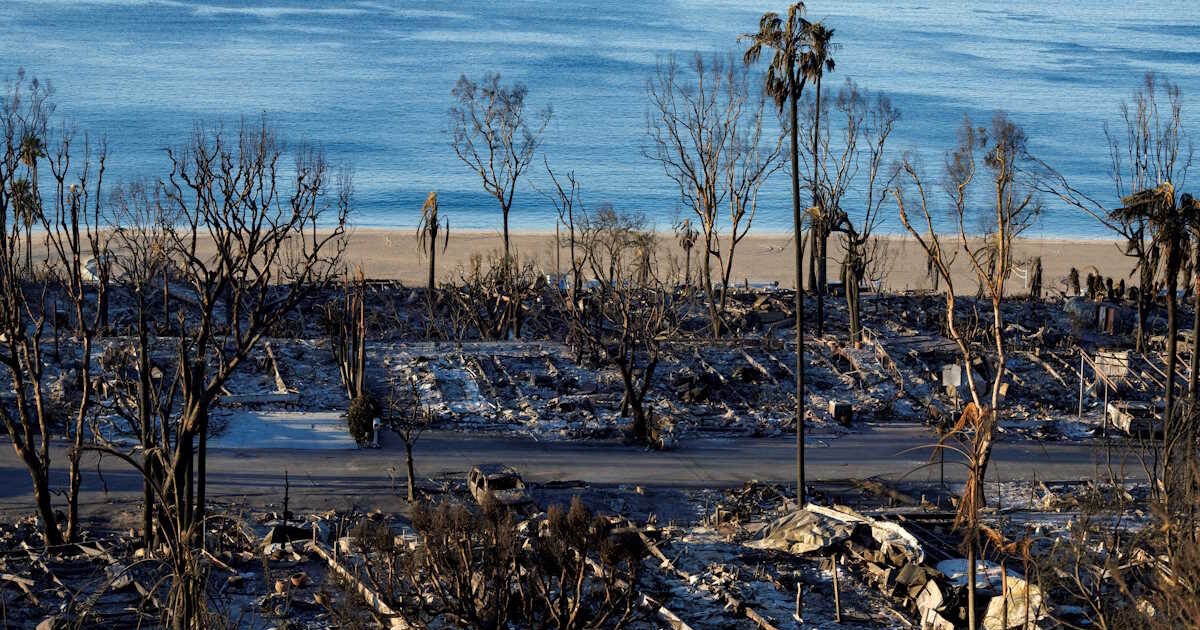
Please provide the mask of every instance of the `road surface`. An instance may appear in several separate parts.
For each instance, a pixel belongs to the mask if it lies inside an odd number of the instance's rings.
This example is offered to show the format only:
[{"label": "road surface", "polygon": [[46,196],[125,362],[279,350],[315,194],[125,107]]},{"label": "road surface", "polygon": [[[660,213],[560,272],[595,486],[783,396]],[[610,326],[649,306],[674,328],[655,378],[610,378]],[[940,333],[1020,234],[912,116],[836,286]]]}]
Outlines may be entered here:
[{"label": "road surface", "polygon": [[[526,437],[430,432],[421,437],[415,448],[416,469],[420,479],[465,473],[474,462],[503,462],[515,465],[530,482],[581,480],[593,484],[637,484],[646,487],[723,487],[739,485],[750,479],[789,484],[795,480],[795,447],[793,435],[770,438],[726,437],[685,439],[676,451],[656,452],[610,442],[539,442]],[[395,438],[379,450],[262,450],[210,449],[208,464],[208,495],[218,501],[244,502],[258,508],[281,502],[286,469],[292,505],[299,509],[357,508],[393,496],[393,487],[404,488],[403,448]],[[937,480],[938,466],[924,467],[935,439],[928,428],[915,425],[875,425],[847,435],[811,435],[807,442],[807,476],[813,482],[880,476],[894,479]],[[1094,477],[1106,454],[1101,442],[1033,442],[1023,440],[996,444],[988,480],[1075,480]],[[138,500],[141,482],[135,471],[111,456],[99,461],[91,453],[85,457],[82,503],[85,511],[98,511],[111,504]],[[0,445],[0,515],[10,516],[29,513],[32,502],[29,475],[5,439]],[[66,449],[61,443],[52,449],[55,487],[65,486]],[[946,479],[960,480],[966,471],[947,455]]]}]

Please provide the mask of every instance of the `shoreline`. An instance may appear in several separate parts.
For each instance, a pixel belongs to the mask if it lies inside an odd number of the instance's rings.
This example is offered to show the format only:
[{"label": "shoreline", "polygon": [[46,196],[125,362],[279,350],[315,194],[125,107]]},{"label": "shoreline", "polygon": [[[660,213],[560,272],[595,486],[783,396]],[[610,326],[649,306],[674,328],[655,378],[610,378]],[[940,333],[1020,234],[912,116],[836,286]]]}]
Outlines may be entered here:
[{"label": "shoreline", "polygon": [[[1134,261],[1124,256],[1116,239],[1076,239],[1057,237],[1039,238],[1018,239],[1015,250],[1017,272],[1008,280],[1010,294],[1020,295],[1026,291],[1021,271],[1036,257],[1042,257],[1044,291],[1050,293],[1065,290],[1065,279],[1072,266],[1080,272],[1081,284],[1089,272],[1127,281]],[[348,227],[345,260],[350,266],[361,265],[366,276],[377,279],[395,280],[414,285],[424,284],[428,274],[428,259],[418,250],[415,230],[373,227]],[[740,242],[735,253],[730,283],[778,284],[782,287],[794,287],[794,245],[791,235],[752,232]],[[888,235],[881,238],[886,250],[884,286],[893,291],[929,289],[924,253],[909,236]],[[472,256],[498,253],[502,246],[501,230],[450,230],[447,249],[438,249],[436,275],[440,281],[454,280],[469,266]],[[554,232],[521,230],[510,232],[510,240],[519,257],[532,261],[547,273],[567,266],[566,238],[560,238],[561,251],[555,256]],[[974,275],[961,252],[952,268],[956,294],[974,293],[976,286]],[[682,263],[684,254],[671,232],[658,232],[660,262],[673,257]],[[834,237],[829,244],[827,270],[830,281],[839,281],[841,248]],[[947,240],[959,251],[957,235],[948,235]],[[695,249],[692,256],[693,269],[698,262]]]}]

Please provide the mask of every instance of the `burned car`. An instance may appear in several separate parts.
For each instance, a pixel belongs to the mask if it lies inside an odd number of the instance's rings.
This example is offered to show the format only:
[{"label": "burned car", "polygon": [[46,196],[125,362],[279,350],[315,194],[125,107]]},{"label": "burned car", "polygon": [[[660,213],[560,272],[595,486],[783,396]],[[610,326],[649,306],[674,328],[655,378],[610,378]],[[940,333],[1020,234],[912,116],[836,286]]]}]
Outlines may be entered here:
[{"label": "burned car", "polygon": [[519,473],[510,466],[502,464],[480,464],[473,467],[468,476],[468,488],[476,501],[482,505],[489,494],[494,500],[512,510],[523,513],[533,510],[533,502],[526,492],[524,483]]}]

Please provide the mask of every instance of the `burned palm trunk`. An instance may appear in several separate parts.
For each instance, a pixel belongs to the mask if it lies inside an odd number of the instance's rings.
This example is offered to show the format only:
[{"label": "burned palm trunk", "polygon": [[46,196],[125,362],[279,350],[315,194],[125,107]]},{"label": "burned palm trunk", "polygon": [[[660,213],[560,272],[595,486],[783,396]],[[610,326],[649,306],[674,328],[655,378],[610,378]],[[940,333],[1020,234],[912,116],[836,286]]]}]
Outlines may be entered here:
[{"label": "burned palm trunk", "polygon": [[[810,231],[812,237],[810,244],[815,260],[810,261],[810,271],[815,267],[816,275],[814,288],[816,296],[816,336],[823,336],[824,314],[824,301],[827,279],[826,252],[829,212],[820,196],[820,144],[822,85],[824,66],[828,63],[828,69],[833,70],[833,60],[829,58],[820,58],[821,54],[827,54],[828,50],[823,45],[816,49],[811,49],[805,58],[804,71],[815,78],[814,107],[815,120],[811,135],[813,163],[813,173],[810,180],[812,209],[816,212]],[[809,36],[813,36],[813,29],[809,27]]]},{"label": "burned palm trunk", "polygon": [[[1185,443],[1190,450],[1197,442],[1196,411],[1200,402],[1200,345],[1200,242],[1193,245],[1196,249],[1196,259],[1192,272],[1193,276],[1194,310],[1191,352],[1189,371],[1189,387],[1188,385],[1190,411],[1187,415]],[[1188,457],[1189,464],[1194,467],[1196,463],[1195,457]],[[1192,470],[1193,477],[1196,471]]]},{"label": "burned palm trunk", "polygon": [[439,210],[436,191],[431,191],[422,207],[420,222],[417,229],[418,247],[429,255],[429,265],[426,292],[427,314],[426,326],[428,333],[432,335],[437,334],[436,311],[437,299],[436,276],[436,262],[439,231],[443,234],[443,240],[442,247],[443,251],[448,247],[449,227],[448,219],[443,223],[439,215]]},{"label": "burned palm trunk", "polygon": [[[845,256],[843,260],[841,277],[846,297],[850,340],[854,347],[860,347],[863,341],[863,334],[861,314],[861,288],[865,278],[868,261],[868,245],[866,236],[858,233],[851,225],[845,229]],[[870,215],[864,225],[869,230],[873,228]]]},{"label": "burned palm trunk", "polygon": [[807,245],[808,257],[808,291],[815,296],[819,289],[818,281],[816,272],[817,268],[816,260],[815,227],[810,227],[806,234],[805,240]]},{"label": "burned palm trunk", "polygon": [[427,320],[430,330],[436,329],[436,320],[437,292],[435,276],[436,262],[436,247],[430,253],[430,259],[426,291],[427,315]]},{"label": "burned palm trunk", "polygon": [[[799,194],[798,124],[797,99],[803,88],[803,82],[799,82],[799,90],[790,97],[790,119],[792,187],[795,253],[795,298],[796,382],[797,486],[798,505],[806,506],[805,447],[804,443],[806,395],[805,384],[804,336],[803,235],[801,230],[803,223]],[[789,74],[795,72],[795,59],[790,59],[788,66]],[[796,83],[796,78],[792,76],[789,80]]]},{"label": "burned palm trunk", "polygon": [[1140,353],[1144,353],[1146,349],[1146,320],[1149,308],[1153,302],[1154,290],[1153,269],[1148,262],[1140,262],[1139,267],[1139,275],[1140,285],[1136,302],[1137,322],[1135,333],[1135,349]]},{"label": "burned palm trunk", "polygon": [[1035,258],[1032,276],[1030,282],[1030,295],[1032,299],[1039,301],[1042,299],[1043,270],[1041,256]]}]

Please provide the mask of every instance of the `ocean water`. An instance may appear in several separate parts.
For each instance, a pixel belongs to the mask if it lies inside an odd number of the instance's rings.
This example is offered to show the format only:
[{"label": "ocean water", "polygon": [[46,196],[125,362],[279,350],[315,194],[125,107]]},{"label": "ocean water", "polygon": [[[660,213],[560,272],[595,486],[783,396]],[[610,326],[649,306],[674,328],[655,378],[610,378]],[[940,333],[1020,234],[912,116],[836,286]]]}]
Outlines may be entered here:
[{"label": "ocean water", "polygon": [[[541,150],[558,170],[574,169],[583,184],[585,202],[643,211],[663,230],[683,211],[677,193],[658,165],[644,157],[647,80],[663,55],[739,51],[738,34],[755,29],[763,10],[785,11],[786,3],[697,1],[605,2],[555,1],[365,2],[274,0],[252,5],[230,0],[4,0],[0,5],[0,76],[12,77],[19,67],[55,86],[58,113],[80,130],[108,137],[110,181],[163,176],[167,171],[165,147],[183,142],[197,123],[234,125],[241,117],[266,115],[288,141],[320,145],[331,159],[354,169],[356,225],[412,227],[426,193],[435,188],[453,229],[499,229],[499,210],[451,150],[448,112],[452,87],[462,73],[478,79],[488,69],[528,86],[530,103],[555,109]],[[1026,129],[1034,153],[1064,173],[1074,185],[1106,201],[1114,197],[1103,125],[1118,122],[1118,107],[1150,69],[1165,74],[1185,92],[1185,125],[1196,131],[1200,122],[1200,8],[1194,0],[1143,2],[1045,0],[996,3],[970,0],[813,0],[807,15],[835,27],[837,69],[825,82],[833,87],[849,76],[869,90],[886,92],[903,114],[889,146],[919,152],[931,176],[936,175],[964,114],[984,124],[1001,108]],[[511,222],[516,229],[554,230],[553,206],[540,192],[549,184],[538,162],[517,194]],[[761,192],[756,231],[790,231],[790,185],[781,171]],[[1093,220],[1048,198],[1046,211],[1033,233],[1040,236],[1105,236]],[[886,229],[899,228],[888,207]]]}]

